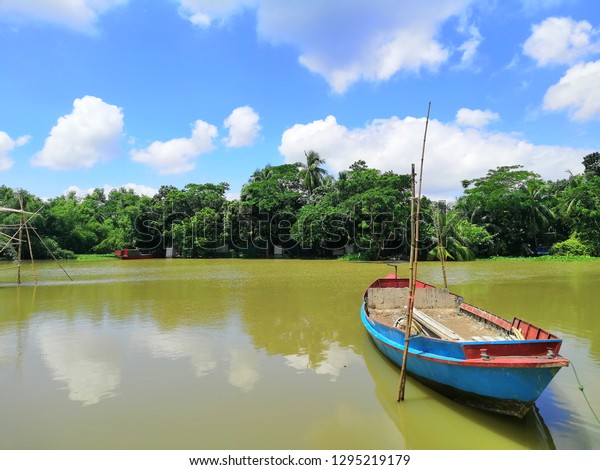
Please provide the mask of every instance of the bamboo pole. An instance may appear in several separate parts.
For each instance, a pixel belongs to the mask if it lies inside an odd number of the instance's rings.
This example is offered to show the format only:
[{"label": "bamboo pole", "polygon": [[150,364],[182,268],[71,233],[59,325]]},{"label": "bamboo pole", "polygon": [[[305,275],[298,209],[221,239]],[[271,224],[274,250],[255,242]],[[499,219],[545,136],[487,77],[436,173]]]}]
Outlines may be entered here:
[{"label": "bamboo pole", "polygon": [[410,238],[411,242],[410,246],[409,265],[410,278],[409,287],[412,285],[413,274],[415,254],[415,247],[414,243],[415,239],[415,205],[416,201],[415,186],[415,181],[416,175],[415,170],[415,166],[413,163],[411,166],[411,197],[410,220]]},{"label": "bamboo pole", "polygon": [[430,114],[431,102],[429,102],[425,127],[419,173],[419,188],[417,200],[416,216],[414,221],[415,225],[414,252],[415,250],[413,286],[410,286],[414,289],[414,283],[416,282],[417,272],[417,260],[419,237],[420,212],[421,208],[422,190],[422,185],[424,161],[426,140]]},{"label": "bamboo pole", "polygon": [[446,251],[445,247],[443,243],[442,235],[442,228],[441,223],[442,225],[441,211],[438,206],[437,220],[436,227],[437,231],[438,241],[438,256],[441,262],[442,271],[443,275],[444,286],[447,290],[448,286],[445,264],[446,255]]},{"label": "bamboo pole", "polygon": [[422,181],[426,139],[430,113],[431,103],[429,101],[424,134],[419,176],[419,189],[416,204],[416,212],[414,209],[414,179],[415,172],[413,163],[411,171],[411,188],[412,192],[411,205],[411,241],[409,293],[409,302],[405,328],[405,340],[397,401],[404,400],[406,376],[406,367],[412,323],[417,273],[418,247],[419,237],[419,225],[422,191]]},{"label": "bamboo pole", "polygon": [[34,258],[33,249],[29,232],[27,225],[25,225],[25,233],[26,233],[29,250],[29,255],[30,255],[32,271],[34,283],[37,283],[37,271],[36,273]]},{"label": "bamboo pole", "polygon": [[18,234],[18,238],[17,259],[17,285],[21,285],[21,272],[22,250],[22,233],[23,213],[19,216],[20,218],[20,222],[17,234]]},{"label": "bamboo pole", "polygon": [[29,254],[31,262],[33,277],[34,282],[37,283],[37,277],[34,260],[33,250],[28,228],[29,221],[33,216],[33,215],[27,220],[25,220],[25,213],[24,209],[23,200],[20,195],[19,199],[21,211],[21,224],[25,231],[26,236],[29,250]]},{"label": "bamboo pole", "polygon": [[412,290],[414,271],[415,248],[413,243],[415,234],[415,226],[414,222],[415,210],[415,165],[412,163],[411,170],[411,207],[410,218],[411,240],[409,275],[409,298],[409,302],[405,325],[405,337],[404,348],[401,367],[397,401],[401,401],[404,400],[404,395],[406,376],[406,365],[407,361],[410,332],[412,327],[413,301],[413,294]]},{"label": "bamboo pole", "polygon": [[[4,246],[0,247],[0,251],[10,244],[17,244],[17,285],[21,285],[21,276],[22,254],[23,230],[25,230],[29,248],[29,252],[32,264],[34,282],[37,282],[37,274],[35,269],[31,237],[29,233],[30,228],[46,249],[68,278],[72,281],[71,277],[41,237],[33,226],[28,223],[42,210],[42,206],[34,213],[23,210],[23,202],[20,198],[20,203],[21,209],[16,209],[0,207],[0,212],[7,212],[19,214],[19,224],[14,226],[18,228],[12,236],[3,233],[8,239]],[[24,215],[30,216],[26,219]]]},{"label": "bamboo pole", "polygon": [[57,263],[64,273],[69,279],[69,280],[73,281],[73,280],[59,261],[55,256],[47,245],[38,233],[34,227],[31,227],[34,233],[38,238],[40,241],[50,254],[56,263]]}]

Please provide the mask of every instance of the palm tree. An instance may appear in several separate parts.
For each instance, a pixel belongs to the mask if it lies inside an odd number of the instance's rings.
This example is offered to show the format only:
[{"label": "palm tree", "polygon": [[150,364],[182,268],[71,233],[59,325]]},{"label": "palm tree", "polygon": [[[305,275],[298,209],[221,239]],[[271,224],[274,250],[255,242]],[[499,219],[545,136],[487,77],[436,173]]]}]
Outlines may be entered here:
[{"label": "palm tree", "polygon": [[322,185],[327,174],[326,170],[321,167],[325,162],[316,151],[311,150],[307,153],[305,150],[306,164],[302,164],[303,168],[302,173],[303,185],[311,196],[314,190],[314,189]]},{"label": "palm tree", "polygon": [[264,181],[270,179],[273,175],[273,170],[271,164],[267,164],[264,168],[255,170],[253,174],[251,175],[250,182],[255,182]]},{"label": "palm tree", "polygon": [[581,197],[582,195],[580,189],[584,184],[584,179],[583,175],[575,175],[570,171],[568,171],[569,177],[565,184],[561,189],[559,204],[559,209],[561,210],[563,217],[570,218],[576,211],[577,207],[581,205]]},{"label": "palm tree", "polygon": [[464,240],[460,232],[460,225],[462,218],[459,212],[452,210],[448,211],[444,204],[437,203],[433,205],[431,209],[431,215],[433,223],[431,227],[430,239],[432,244],[431,248],[426,257],[431,260],[438,259],[442,262],[447,259],[461,261],[467,261],[475,259],[475,255],[472,249],[468,246],[468,242]]},{"label": "palm tree", "polygon": [[523,189],[525,197],[523,201],[524,209],[524,226],[528,234],[533,240],[535,245],[538,246],[538,234],[544,234],[555,218],[555,214],[546,202],[549,198],[549,190],[548,185],[534,181],[528,181]]}]

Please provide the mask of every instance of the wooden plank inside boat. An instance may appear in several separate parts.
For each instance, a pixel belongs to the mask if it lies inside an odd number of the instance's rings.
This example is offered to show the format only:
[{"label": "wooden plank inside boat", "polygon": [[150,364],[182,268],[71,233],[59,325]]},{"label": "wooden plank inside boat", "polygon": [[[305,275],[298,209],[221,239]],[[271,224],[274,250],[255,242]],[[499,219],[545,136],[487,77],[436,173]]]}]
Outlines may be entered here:
[{"label": "wooden plank inside boat", "polygon": [[[416,320],[430,336],[438,337],[445,340],[460,341],[480,341],[487,342],[492,341],[509,340],[508,332],[481,319],[460,308],[461,302],[446,289],[433,288],[417,289],[415,296],[415,308],[413,312]],[[408,312],[408,288],[369,288],[367,294],[367,306],[369,313],[380,321],[389,325],[397,326]],[[475,337],[479,339],[471,339]]]},{"label": "wooden plank inside boat", "polygon": [[434,333],[439,337],[443,339],[458,341],[465,341],[465,339],[463,338],[454,331],[437,321],[432,318],[419,309],[413,308],[413,314],[416,321],[423,326]]}]

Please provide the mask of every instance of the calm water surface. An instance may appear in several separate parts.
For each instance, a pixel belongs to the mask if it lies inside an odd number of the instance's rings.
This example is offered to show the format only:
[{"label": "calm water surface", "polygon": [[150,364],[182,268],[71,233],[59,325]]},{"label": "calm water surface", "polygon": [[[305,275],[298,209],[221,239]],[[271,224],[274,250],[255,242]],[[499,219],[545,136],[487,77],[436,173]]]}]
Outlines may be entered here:
[{"label": "calm water surface", "polygon": [[[396,403],[399,372],[378,353],[360,323],[359,310],[363,289],[376,277],[387,275],[392,269],[383,263],[354,263],[333,261],[263,260],[122,260],[63,262],[72,282],[55,263],[36,263],[37,284],[32,283],[30,268],[23,275],[25,285],[14,287],[15,271],[0,270],[0,449],[580,449],[600,449],[600,427],[587,402],[600,415],[600,336],[599,305],[600,263],[536,262],[479,262],[448,265],[449,287],[472,303],[506,317],[521,316],[565,338],[562,353],[575,365],[561,371],[538,401],[538,411],[522,420],[489,414],[456,404],[409,379],[404,402]],[[442,279],[439,264],[422,263],[418,278],[440,285]],[[400,265],[399,275],[408,275],[407,265]]]}]

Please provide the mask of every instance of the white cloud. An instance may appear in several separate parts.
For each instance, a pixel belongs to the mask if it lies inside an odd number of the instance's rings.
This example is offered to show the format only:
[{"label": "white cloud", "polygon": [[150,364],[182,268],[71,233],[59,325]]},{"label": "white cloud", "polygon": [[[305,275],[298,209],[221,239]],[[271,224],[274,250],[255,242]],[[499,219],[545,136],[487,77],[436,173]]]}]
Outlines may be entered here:
[{"label": "white cloud", "polygon": [[570,0],[521,0],[524,12],[528,14],[534,14],[540,11],[545,10],[550,10]]},{"label": "white cloud", "polygon": [[[180,0],[181,9],[193,23],[208,27],[213,21],[223,21],[243,8],[256,7],[258,20],[257,31],[261,37],[275,44],[285,43],[293,45],[300,51],[299,62],[309,70],[324,77],[336,93],[343,93],[354,83],[360,80],[375,81],[387,80],[401,70],[418,72],[424,69],[435,70],[448,59],[450,53],[437,39],[440,28],[449,19],[464,13],[472,0],[432,0],[425,2],[390,0],[346,0],[342,9],[337,2],[325,2],[321,0],[286,0],[284,7],[276,0],[231,0],[224,2],[192,0]],[[463,51],[463,60],[473,53],[476,43],[470,43]]]},{"label": "white cloud", "polygon": [[[124,185],[120,186],[120,188],[124,188],[128,190],[133,190],[134,193],[138,195],[142,195],[151,197],[155,195],[158,191],[157,189],[144,185],[133,183],[127,183]],[[108,185],[105,185],[104,187],[106,194],[107,194],[114,189],[119,189]]]},{"label": "white cloud", "polygon": [[191,137],[189,138],[175,138],[165,142],[157,141],[154,142],[144,149],[140,150],[132,150],[130,153],[133,160],[137,162],[149,165],[161,174],[174,174],[187,172],[195,168],[193,160],[202,154],[214,150],[213,139],[217,138],[218,132],[216,127],[201,120],[197,120],[194,124]]},{"label": "white cloud", "polygon": [[533,26],[531,35],[525,42],[523,46],[523,52],[534,59],[540,66],[552,64],[572,64],[581,58],[600,50],[597,42],[592,39],[598,34],[586,20],[577,22],[570,18],[562,17],[552,17],[545,19],[542,23]]},{"label": "white cloud", "polygon": [[259,121],[260,119],[259,115],[249,106],[235,108],[230,115],[225,119],[224,124],[225,128],[229,129],[229,135],[223,140],[228,147],[240,147],[249,146],[253,144],[257,136],[260,129]]},{"label": "white cloud", "polygon": [[489,110],[476,110],[465,108],[460,108],[456,114],[456,124],[460,126],[471,127],[484,127],[491,121],[499,119],[499,115]]},{"label": "white cloud", "polygon": [[587,56],[600,52],[600,43],[596,39],[600,31],[593,29],[591,24],[585,20],[577,22],[570,18],[562,17],[552,17],[533,27],[532,34],[524,44],[523,49],[524,53],[535,59],[540,66],[552,64],[565,64],[572,65],[558,83],[549,88],[544,97],[543,108],[550,111],[567,110],[571,119],[579,121],[589,120],[600,116],[600,61],[584,63],[578,61]]},{"label": "white cloud", "polygon": [[203,27],[208,27],[215,21],[224,21],[229,17],[242,11],[244,8],[256,6],[260,0],[179,0],[180,6],[179,11],[181,15],[195,25]]},{"label": "white cloud", "polygon": [[468,31],[470,35],[469,39],[464,42],[458,49],[458,50],[462,52],[460,64],[459,68],[465,68],[471,66],[476,56],[478,48],[481,43],[483,39],[479,31],[475,26],[471,26]]},{"label": "white cloud", "polygon": [[[547,179],[563,178],[567,170],[578,171],[583,157],[592,150],[586,149],[534,145],[509,134],[485,131],[471,127],[464,129],[455,125],[430,120],[426,145],[423,192],[431,197],[453,198],[462,193],[461,181],[478,177],[501,165],[521,165]],[[283,133],[279,150],[287,163],[303,161],[305,149],[314,149],[325,159],[330,170],[337,172],[346,170],[356,160],[365,160],[370,167],[405,174],[409,172],[411,164],[420,162],[425,124],[425,118],[407,117],[403,119],[395,117],[374,120],[361,128],[349,129],[337,123],[335,116],[305,124],[297,124]]]},{"label": "white cloud", "polygon": [[600,60],[594,62],[578,64],[569,69],[559,82],[549,88],[544,97],[544,109],[549,110],[569,110],[572,118],[575,120],[582,121],[600,117]]},{"label": "white cloud", "polygon": [[13,0],[0,0],[0,18],[7,20],[29,20],[40,21],[65,26],[80,31],[93,32],[95,24],[99,16],[114,7],[125,4],[128,0]]},{"label": "white cloud", "polygon": [[[141,196],[147,196],[151,197],[155,195],[158,191],[151,187],[134,183],[128,183],[119,187],[115,187],[110,185],[104,185],[102,188],[106,196],[113,190],[117,189],[124,188],[128,190],[133,190],[134,193]],[[83,189],[76,186],[70,186],[62,192],[65,195],[74,192],[77,198],[82,198],[89,194],[92,194],[96,188]]]},{"label": "white cloud", "polygon": [[62,170],[78,168],[89,168],[100,162],[106,161],[118,155],[123,131],[123,113],[119,107],[105,103],[99,98],[90,95],[73,101],[73,111],[69,114],[59,118],[57,123],[52,129],[45,142],[43,149],[32,157],[32,165]]},{"label": "white cloud", "polygon": [[232,201],[239,200],[240,198],[240,191],[229,191],[225,193],[225,197],[228,201]]},{"label": "white cloud", "polygon": [[25,135],[13,140],[6,132],[0,130],[0,172],[9,169],[13,165],[13,161],[10,154],[15,148],[26,144],[29,140],[31,136]]}]

